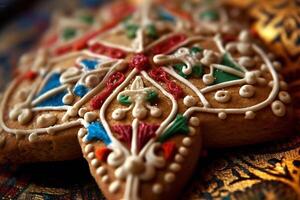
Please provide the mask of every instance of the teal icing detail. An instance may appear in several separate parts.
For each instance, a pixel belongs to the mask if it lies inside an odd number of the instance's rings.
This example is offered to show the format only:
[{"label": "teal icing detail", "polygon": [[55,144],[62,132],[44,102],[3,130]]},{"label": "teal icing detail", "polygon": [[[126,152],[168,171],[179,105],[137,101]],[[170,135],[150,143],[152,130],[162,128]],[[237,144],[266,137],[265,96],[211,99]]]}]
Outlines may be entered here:
[{"label": "teal icing detail", "polygon": [[[67,92],[68,91],[63,91],[51,96],[45,100],[41,102],[36,106],[39,107],[43,107],[54,106],[52,107],[64,106],[64,104],[62,100],[65,95]],[[58,87],[61,86],[60,80],[60,74],[58,73],[53,73],[49,78],[47,82],[46,82],[44,86],[41,90],[37,95],[36,97],[38,97],[49,91]]]},{"label": "teal icing detail", "polygon": [[158,94],[154,91],[152,90],[147,92],[147,96],[146,100],[150,102],[151,103],[152,103],[158,98]]},{"label": "teal icing detail", "polygon": [[[241,77],[225,72],[222,70],[218,69],[214,69],[213,75],[215,79],[214,84],[217,84],[225,82],[230,81],[241,79]],[[232,68],[237,70],[242,71],[238,64],[235,63],[232,59],[229,54],[225,53],[223,56],[221,63],[221,64]]]},{"label": "teal icing detail", "polygon": [[78,84],[78,86],[77,84],[73,90],[74,94],[77,96],[82,97],[86,95],[89,91],[89,89],[85,86],[81,84]]},{"label": "teal icing detail", "polygon": [[130,105],[132,103],[129,98],[129,96],[123,95],[122,94],[118,100],[121,104],[129,106],[127,105]]},{"label": "teal icing detail", "polygon": [[111,140],[108,135],[103,126],[100,122],[97,121],[90,123],[87,128],[88,132],[88,133],[86,137],[87,142],[88,141],[95,140],[100,140],[106,144],[107,145],[109,145],[111,142]]}]

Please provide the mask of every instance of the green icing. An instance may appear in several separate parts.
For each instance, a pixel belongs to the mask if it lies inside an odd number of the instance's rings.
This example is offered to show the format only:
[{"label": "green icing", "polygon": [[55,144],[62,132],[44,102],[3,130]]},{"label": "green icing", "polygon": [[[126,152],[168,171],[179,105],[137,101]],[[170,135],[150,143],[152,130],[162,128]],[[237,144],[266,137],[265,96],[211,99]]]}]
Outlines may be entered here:
[{"label": "green icing", "polygon": [[[214,69],[214,71],[213,75],[215,78],[214,84],[217,84],[225,82],[230,81],[241,79],[240,77],[223,71],[219,69]],[[225,53],[223,56],[221,63],[223,65],[233,68],[237,70],[242,71],[239,66],[235,63],[233,61],[229,54]]]},{"label": "green icing", "polygon": [[226,52],[223,56],[221,63],[223,65],[231,67],[237,70],[242,71],[238,64],[237,64],[232,60],[231,56],[227,53]]},{"label": "green icing", "polygon": [[62,36],[64,40],[68,40],[76,36],[76,30],[72,28],[66,28],[63,32]]},{"label": "green icing", "polygon": [[157,139],[162,143],[174,136],[174,135],[179,134],[187,134],[189,133],[188,120],[187,118],[179,114],[176,117],[175,122],[174,120],[173,124]]},{"label": "green icing", "polygon": [[[203,74],[203,68],[201,64],[199,64],[194,66],[193,66],[192,70],[192,74],[190,74],[194,77],[198,78],[202,76]],[[183,67],[187,66],[186,65],[181,63],[180,64],[176,64],[173,66],[180,76],[181,76],[186,79],[190,77],[190,76],[183,73],[182,71]]]},{"label": "green icing", "polygon": [[134,39],[136,37],[136,33],[139,27],[137,25],[133,24],[125,24],[127,32],[127,37],[131,39]]},{"label": "green icing", "polygon": [[147,92],[147,96],[146,100],[150,102],[151,103],[152,103],[158,98],[158,94],[154,91],[149,91]]},{"label": "green icing", "polygon": [[201,64],[193,66],[192,73],[193,76],[198,78],[202,76],[203,74],[203,66],[202,68]]},{"label": "green icing", "polygon": [[203,20],[212,21],[218,20],[219,19],[219,15],[218,12],[217,12],[214,10],[209,10],[205,11],[200,14],[200,18]]},{"label": "green icing", "polygon": [[188,75],[184,74],[182,71],[183,67],[185,67],[185,64],[179,63],[177,64],[176,64],[173,66],[179,75],[186,79],[188,78]]},{"label": "green icing", "polygon": [[192,55],[193,54],[199,53],[203,51],[203,49],[199,47],[192,47],[190,50]]},{"label": "green icing", "polygon": [[215,78],[214,84],[217,84],[229,81],[231,81],[236,80],[241,78],[232,74],[230,74],[221,70],[217,69],[215,69],[213,73],[213,75]]},{"label": "green icing", "polygon": [[123,95],[122,94],[118,100],[121,104],[126,105],[130,105],[131,103],[130,99],[129,101],[129,96]]},{"label": "green icing", "polygon": [[149,37],[153,38],[157,38],[158,34],[157,36],[157,31],[155,26],[152,24],[148,25],[147,25],[146,29],[146,33]]},{"label": "green icing", "polygon": [[93,24],[94,20],[93,16],[87,15],[82,15],[84,16],[80,16],[80,20],[87,24]]}]

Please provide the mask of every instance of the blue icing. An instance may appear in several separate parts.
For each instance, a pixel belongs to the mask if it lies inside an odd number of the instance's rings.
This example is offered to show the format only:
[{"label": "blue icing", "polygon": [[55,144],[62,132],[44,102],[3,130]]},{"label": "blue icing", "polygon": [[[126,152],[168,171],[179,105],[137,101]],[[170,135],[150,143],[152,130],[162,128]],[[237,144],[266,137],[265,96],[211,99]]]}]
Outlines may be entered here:
[{"label": "blue icing", "polygon": [[173,16],[169,13],[161,8],[160,10],[159,8],[159,17],[163,20],[172,22],[176,22],[174,21],[176,20],[174,16]]},{"label": "blue icing", "polygon": [[98,66],[99,62],[97,60],[83,59],[81,62],[82,66],[86,69],[91,70],[97,69],[95,68]]},{"label": "blue icing", "polygon": [[100,122],[94,121],[96,122],[89,123],[91,124],[87,127],[88,133],[86,137],[87,142],[88,141],[95,140],[99,140],[103,141],[106,145],[109,145],[111,142],[111,140],[107,134],[103,126]]},{"label": "blue icing", "polygon": [[79,85],[76,85],[73,91],[76,96],[83,97],[89,90],[87,87],[81,84],[77,84]]},{"label": "blue icing", "polygon": [[[60,106],[64,106],[64,104],[62,100],[65,95],[66,95],[67,91],[63,91],[53,95],[47,99],[38,104],[37,107],[41,107],[56,106],[54,107]],[[42,95],[47,92],[60,86],[61,86],[61,84],[59,80],[60,78],[60,74],[58,73],[53,73],[48,80],[44,86],[38,94],[37,97]]]}]

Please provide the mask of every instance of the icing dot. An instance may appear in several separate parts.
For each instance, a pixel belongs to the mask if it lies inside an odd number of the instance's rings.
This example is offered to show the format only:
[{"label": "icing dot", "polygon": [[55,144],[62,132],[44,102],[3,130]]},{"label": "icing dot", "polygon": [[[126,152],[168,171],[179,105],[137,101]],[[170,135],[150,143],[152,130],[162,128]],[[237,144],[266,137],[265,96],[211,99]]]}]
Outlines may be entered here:
[{"label": "icing dot", "polygon": [[183,102],[185,106],[190,107],[195,105],[196,103],[196,101],[194,97],[192,96],[186,96],[185,98],[184,96]]},{"label": "icing dot", "polygon": [[101,179],[102,182],[107,183],[109,182],[109,176],[108,175],[104,175]]},{"label": "icing dot", "polygon": [[289,94],[287,94],[289,93],[285,91],[281,91],[280,93],[279,91],[279,100],[282,101],[282,102],[287,104],[291,102],[291,98]]},{"label": "icing dot", "polygon": [[182,141],[183,145],[188,147],[191,146],[192,142],[192,141],[189,137],[185,137]]},{"label": "icing dot", "polygon": [[187,156],[189,152],[187,148],[183,147],[180,147],[179,150],[178,150],[181,155],[186,156]]},{"label": "icing dot", "polygon": [[281,63],[277,61],[275,61],[272,63],[274,68],[276,71],[280,71],[282,67]]},{"label": "icing dot", "polygon": [[97,113],[95,112],[88,112],[84,114],[84,120],[87,122],[92,122],[96,120],[97,118]]},{"label": "icing dot", "polygon": [[87,112],[89,111],[85,108],[81,108],[81,110],[80,108],[78,113],[80,117],[83,117],[86,112]]},{"label": "icing dot", "polygon": [[126,113],[125,111],[119,108],[120,109],[116,109],[114,112],[113,110],[112,117],[115,121],[116,120],[120,120],[124,118]]},{"label": "icing dot", "polygon": [[255,117],[255,113],[252,111],[247,111],[245,114],[245,119],[254,119]]},{"label": "icing dot", "polygon": [[175,181],[175,175],[172,173],[167,173],[166,175],[165,173],[164,179],[167,183],[171,183]]},{"label": "icing dot", "polygon": [[236,49],[237,47],[238,52],[242,55],[248,56],[252,54],[253,52],[253,50],[251,44],[243,42],[239,43],[238,42]]},{"label": "icing dot", "polygon": [[288,84],[284,81],[280,81],[279,84],[280,84],[280,88],[283,90],[287,90],[288,88]]},{"label": "icing dot", "polygon": [[93,145],[92,144],[88,144],[87,146],[86,144],[84,151],[85,149],[85,153],[88,153],[92,151],[93,149]]},{"label": "icing dot", "polygon": [[125,171],[124,169],[123,171],[123,167],[120,167],[116,169],[114,175],[115,173],[115,177],[118,179],[125,179],[127,174]]},{"label": "icing dot", "polygon": [[90,160],[95,158],[95,153],[91,152],[90,152],[87,157],[89,158],[87,159],[91,159]]},{"label": "icing dot", "polygon": [[273,81],[269,81],[268,85],[269,87],[273,87]]},{"label": "icing dot", "polygon": [[191,117],[189,121],[190,125],[197,127],[200,125],[200,122],[198,118],[196,117]]},{"label": "icing dot", "polygon": [[245,85],[241,87],[239,91],[240,96],[245,98],[249,98],[253,96],[255,93],[255,87],[251,85]]},{"label": "icing dot", "polygon": [[227,118],[227,114],[224,112],[220,112],[219,114],[218,112],[218,117],[223,120]]},{"label": "icing dot", "polygon": [[37,133],[31,133],[28,138],[29,141],[32,142],[36,141],[38,138],[38,137]]},{"label": "icing dot", "polygon": [[102,166],[101,165],[98,169],[97,167],[96,173],[97,175],[102,176],[106,174],[107,172],[106,168]]},{"label": "icing dot", "polygon": [[156,117],[156,118],[161,116],[162,112],[159,108],[153,107],[155,108],[151,108],[150,113],[151,116]]},{"label": "icing dot", "polygon": [[85,84],[90,88],[93,88],[97,85],[99,84],[100,80],[98,76],[91,74],[93,75],[89,75],[85,80]]},{"label": "icing dot", "polygon": [[268,66],[267,68],[266,64],[262,64],[260,68],[262,72],[263,71],[268,71]]},{"label": "icing dot", "polygon": [[85,128],[81,128],[80,130],[79,128],[78,135],[81,139],[82,138],[86,135],[87,131]]},{"label": "icing dot", "polygon": [[220,90],[222,91],[217,91],[214,96],[214,97],[216,100],[217,101],[221,103],[223,103],[228,102],[231,98],[230,93],[228,91]]},{"label": "icing dot", "polygon": [[169,167],[170,170],[174,172],[177,172],[181,170],[181,165],[176,163],[171,163]]},{"label": "icing dot", "polygon": [[121,185],[120,181],[117,180],[117,181],[112,182],[109,187],[109,192],[114,193],[116,193],[119,189]]},{"label": "icing dot", "polygon": [[189,134],[190,136],[194,136],[196,133],[196,132],[195,128],[191,127],[189,127]]},{"label": "icing dot", "polygon": [[21,125],[25,125],[26,124],[32,119],[33,115],[32,111],[30,109],[26,108],[27,109],[22,109],[21,112],[18,117],[18,121]]},{"label": "icing dot", "polygon": [[63,97],[62,102],[66,105],[71,105],[73,102],[75,98],[74,98],[73,94],[69,93],[68,93]]},{"label": "icing dot", "polygon": [[140,174],[145,168],[144,164],[141,158],[133,156],[129,157],[128,157],[125,162],[124,167],[127,171],[133,174]]},{"label": "icing dot", "polygon": [[161,194],[163,190],[163,186],[161,184],[157,183],[153,185],[152,189],[153,193],[157,194]]},{"label": "icing dot", "polygon": [[92,160],[91,163],[92,166],[97,167],[101,164],[99,162],[96,158]]},{"label": "icing dot", "polygon": [[204,84],[206,85],[210,85],[211,84],[214,82],[214,77],[213,76],[209,74],[205,74],[202,79]]},{"label": "icing dot", "polygon": [[240,40],[238,41],[245,42],[250,42],[251,40],[251,36],[249,32],[250,31],[245,30],[242,30],[239,35],[238,39]]},{"label": "icing dot", "polygon": [[273,102],[271,106],[272,110],[275,115],[279,117],[283,117],[285,115],[286,111],[286,109],[284,105],[281,101],[277,100]]},{"label": "icing dot", "polygon": [[37,125],[39,128],[43,128],[52,126],[57,122],[57,118],[54,114],[48,113],[49,114],[44,114],[38,117],[37,120]]},{"label": "icing dot", "polygon": [[184,161],[183,155],[182,157],[180,154],[176,154],[175,157],[175,161],[180,163]]},{"label": "icing dot", "polygon": [[246,83],[251,84],[255,84],[257,80],[257,78],[255,72],[246,72],[245,75],[245,79]]}]

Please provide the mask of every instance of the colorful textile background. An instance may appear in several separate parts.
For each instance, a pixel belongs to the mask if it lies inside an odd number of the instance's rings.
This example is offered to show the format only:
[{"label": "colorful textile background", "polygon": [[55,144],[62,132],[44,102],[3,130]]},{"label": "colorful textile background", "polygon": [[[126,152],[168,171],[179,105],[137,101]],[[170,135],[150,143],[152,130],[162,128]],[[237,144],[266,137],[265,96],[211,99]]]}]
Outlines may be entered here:
[{"label": "colorful textile background", "polygon": [[[211,151],[204,157],[200,161],[193,179],[187,186],[183,195],[183,199],[212,199],[216,198],[221,199],[296,199],[300,199],[300,136],[296,136],[290,140],[237,149],[233,149],[218,151]],[[0,166],[0,199],[5,199],[49,200],[56,199],[60,200],[69,199],[79,200],[84,199],[104,199],[101,193],[93,179],[89,174],[87,163],[83,160],[52,163],[47,163],[16,166]],[[44,31],[47,28],[50,17],[50,13],[54,10],[61,9],[67,10],[81,6],[93,6],[104,2],[97,0],[66,1],[56,0],[51,0],[36,4],[31,10],[23,13],[0,30],[0,92],[4,89],[5,85],[12,76],[15,67],[21,54],[34,46],[36,40]]]}]

